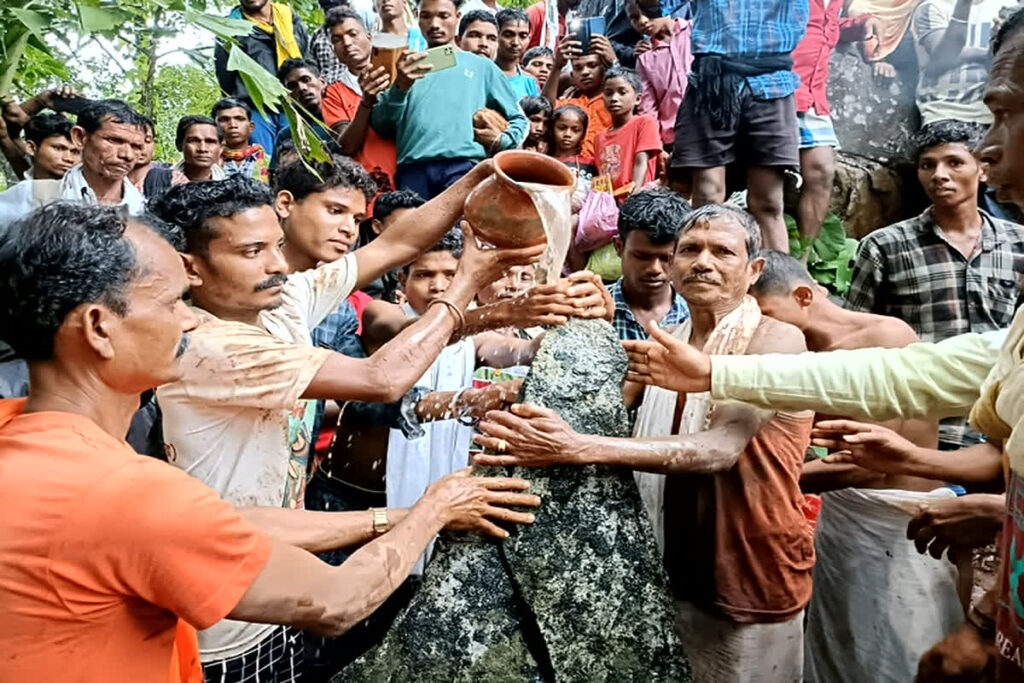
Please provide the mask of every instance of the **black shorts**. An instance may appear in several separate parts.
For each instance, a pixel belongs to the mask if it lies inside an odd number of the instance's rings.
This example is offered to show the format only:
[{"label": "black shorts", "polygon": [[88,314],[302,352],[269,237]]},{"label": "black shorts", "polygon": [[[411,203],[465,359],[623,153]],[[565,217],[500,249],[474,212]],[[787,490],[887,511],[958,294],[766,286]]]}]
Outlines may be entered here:
[{"label": "black shorts", "polygon": [[693,113],[696,91],[689,87],[680,108],[675,126],[675,137],[670,166],[684,168],[709,168],[727,166],[738,161],[747,166],[784,167],[799,168],[799,134],[794,95],[768,100],[757,100],[746,87],[740,97],[740,113],[736,126],[727,130],[720,130],[713,127],[707,112],[697,115]]}]

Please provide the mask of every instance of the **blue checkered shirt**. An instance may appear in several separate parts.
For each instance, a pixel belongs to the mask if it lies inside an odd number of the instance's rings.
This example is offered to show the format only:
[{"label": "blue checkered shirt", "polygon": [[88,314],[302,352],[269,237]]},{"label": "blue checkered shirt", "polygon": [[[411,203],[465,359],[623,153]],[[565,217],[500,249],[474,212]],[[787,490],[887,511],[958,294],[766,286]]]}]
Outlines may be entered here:
[{"label": "blue checkered shirt", "polygon": [[[692,6],[694,17],[691,33],[691,46],[693,55],[714,54],[731,56],[791,53],[804,36],[809,18],[809,0],[694,0]],[[756,99],[765,100],[781,98],[793,94],[800,85],[799,76],[792,71],[786,70],[746,78],[745,82]]]},{"label": "blue checkered shirt", "polygon": [[[613,325],[620,340],[645,340],[649,338],[648,333],[635,317],[624,297],[622,290],[622,280],[621,278],[608,288],[612,296],[615,306]],[[680,324],[689,318],[689,311],[685,300],[674,291],[672,304],[659,324],[664,327]]]}]

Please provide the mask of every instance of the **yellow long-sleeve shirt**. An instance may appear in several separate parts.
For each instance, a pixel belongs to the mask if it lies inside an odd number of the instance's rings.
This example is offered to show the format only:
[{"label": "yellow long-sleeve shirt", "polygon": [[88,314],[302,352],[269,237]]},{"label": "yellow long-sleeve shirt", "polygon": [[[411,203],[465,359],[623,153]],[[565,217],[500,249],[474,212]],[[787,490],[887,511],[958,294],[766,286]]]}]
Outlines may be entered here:
[{"label": "yellow long-sleeve shirt", "polygon": [[775,410],[813,410],[870,421],[927,416],[935,418],[972,415],[975,426],[994,438],[1005,440],[1004,448],[1012,469],[1024,476],[1024,309],[1020,310],[1008,331],[960,335],[934,344],[920,343],[897,349],[867,349],[791,355],[775,354],[768,356],[718,356],[712,358],[712,397],[719,400],[736,400]]}]

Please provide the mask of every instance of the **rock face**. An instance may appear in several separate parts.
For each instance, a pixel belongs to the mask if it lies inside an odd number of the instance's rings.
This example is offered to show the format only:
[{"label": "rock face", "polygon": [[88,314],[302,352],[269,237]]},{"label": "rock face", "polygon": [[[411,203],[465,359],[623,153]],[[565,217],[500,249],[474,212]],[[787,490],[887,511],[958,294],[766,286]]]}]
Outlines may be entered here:
[{"label": "rock face", "polygon": [[841,147],[836,156],[836,177],[831,210],[841,217],[850,237],[860,238],[876,229],[920,213],[927,203],[919,188],[910,154],[911,138],[919,125],[914,98],[917,75],[917,65],[911,41],[905,37],[903,45],[887,60],[897,68],[897,77],[893,79],[875,78],[872,65],[865,63],[856,50],[849,47],[836,49],[831,58],[828,91],[834,125]]},{"label": "rock face", "polygon": [[[528,479],[542,500],[535,525],[513,528],[511,537],[503,543],[466,535],[443,534],[424,576],[423,585],[382,644],[335,676],[332,683],[463,683],[555,683],[686,682],[692,677],[673,628],[672,602],[666,577],[631,472],[590,466],[540,469],[516,468],[511,474]],[[612,328],[606,321],[575,320],[548,333],[524,384],[522,399],[553,408],[578,432],[627,437],[629,426],[620,391],[627,359]]]}]

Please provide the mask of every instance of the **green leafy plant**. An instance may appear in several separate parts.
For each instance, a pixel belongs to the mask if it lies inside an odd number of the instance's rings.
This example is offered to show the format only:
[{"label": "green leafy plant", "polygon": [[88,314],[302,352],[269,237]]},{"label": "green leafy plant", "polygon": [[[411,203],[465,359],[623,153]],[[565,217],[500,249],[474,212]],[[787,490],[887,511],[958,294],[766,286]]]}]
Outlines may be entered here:
[{"label": "green leafy plant", "polygon": [[821,231],[815,240],[809,241],[800,236],[794,219],[790,215],[785,216],[790,242],[790,254],[799,258],[810,250],[807,262],[808,271],[815,280],[839,296],[844,296],[850,288],[853,261],[856,256],[858,241],[848,237],[841,220],[832,212],[826,215]]}]

